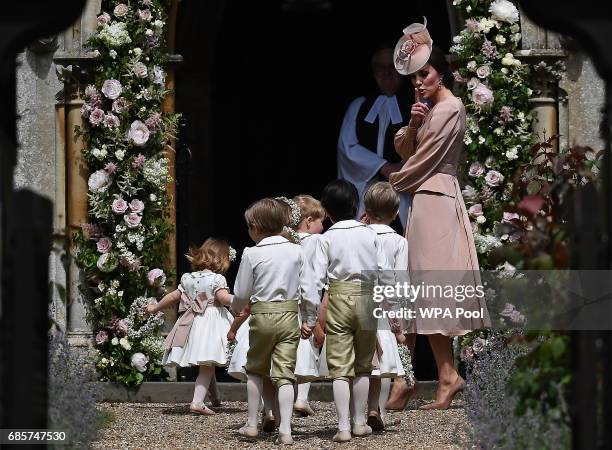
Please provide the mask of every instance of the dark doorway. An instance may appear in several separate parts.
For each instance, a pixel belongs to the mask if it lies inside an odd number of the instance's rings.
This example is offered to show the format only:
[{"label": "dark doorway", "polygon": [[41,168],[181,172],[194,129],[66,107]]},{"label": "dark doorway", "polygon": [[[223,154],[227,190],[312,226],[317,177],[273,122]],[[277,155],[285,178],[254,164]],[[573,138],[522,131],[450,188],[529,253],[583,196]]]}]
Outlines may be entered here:
[{"label": "dark doorway", "polygon": [[[189,186],[189,205],[179,204],[179,208],[188,208],[189,225],[179,239],[179,261],[187,245],[200,243],[210,235],[226,237],[237,250],[251,245],[242,213],[251,202],[266,196],[310,194],[318,198],[324,185],[336,177],[336,142],[345,110],[354,98],[371,92],[374,88],[370,65],[371,51],[383,41],[395,44],[405,26],[426,16],[434,43],[447,52],[451,40],[446,0],[405,2],[386,0],[364,2],[323,0],[293,0],[257,2],[242,0],[184,0],[180,3],[177,30],[177,51],[185,58],[177,73],[177,109],[185,116],[186,124],[180,138],[192,151],[188,180],[177,180]],[[417,355],[417,379],[434,379],[435,375],[427,342],[419,340]],[[236,263],[228,276],[230,283],[237,268]],[[178,273],[189,269],[182,260]]]}]

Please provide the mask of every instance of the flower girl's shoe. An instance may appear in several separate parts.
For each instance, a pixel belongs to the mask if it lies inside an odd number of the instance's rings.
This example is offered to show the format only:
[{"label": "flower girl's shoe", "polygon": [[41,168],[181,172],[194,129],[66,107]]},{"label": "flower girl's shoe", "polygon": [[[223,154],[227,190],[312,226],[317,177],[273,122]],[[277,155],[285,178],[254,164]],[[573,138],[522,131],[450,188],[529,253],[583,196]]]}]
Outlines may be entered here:
[{"label": "flower girl's shoe", "polygon": [[271,433],[275,431],[276,427],[276,423],[275,416],[272,414],[266,415],[263,412],[262,417],[262,429],[264,432]]},{"label": "flower girl's shoe", "polygon": [[347,442],[351,440],[352,436],[351,437],[351,432],[348,430],[344,430],[342,431],[338,430],[336,434],[333,436],[332,440],[335,442]]},{"label": "flower girl's shoe", "polygon": [[275,442],[275,444],[277,444],[292,445],[294,442],[291,434],[279,433],[278,436]]},{"label": "flower girl's shoe", "polygon": [[189,408],[190,412],[195,413],[193,414],[208,415],[213,415],[216,413],[215,412],[211,410],[203,404],[199,404],[191,403],[190,407]]},{"label": "flower girl's shoe", "polygon": [[374,431],[383,431],[385,427],[385,425],[378,411],[371,411],[368,413],[367,424]]},{"label": "flower girl's shoe", "polygon": [[355,424],[352,429],[352,433],[354,436],[361,437],[367,436],[372,434],[372,429],[369,425],[365,424],[361,425],[357,425]]},{"label": "flower girl's shoe", "polygon": [[249,426],[247,422],[245,425],[238,430],[238,433],[245,437],[254,438],[258,437],[259,433],[258,428],[256,427]]},{"label": "flower girl's shoe", "polygon": [[314,414],[314,411],[307,402],[301,401],[302,400],[297,400],[294,405],[294,411],[300,415],[304,417],[306,417]]}]

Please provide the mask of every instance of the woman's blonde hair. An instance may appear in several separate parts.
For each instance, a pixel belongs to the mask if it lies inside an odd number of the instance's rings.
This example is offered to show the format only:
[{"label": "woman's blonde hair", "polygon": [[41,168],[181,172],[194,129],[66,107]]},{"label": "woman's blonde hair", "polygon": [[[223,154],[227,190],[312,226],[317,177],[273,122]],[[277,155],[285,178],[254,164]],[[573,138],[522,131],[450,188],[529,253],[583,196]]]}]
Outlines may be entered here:
[{"label": "woman's blonde hair", "polygon": [[230,265],[230,246],[226,241],[214,238],[208,238],[200,247],[191,247],[186,255],[191,264],[192,270],[197,271],[207,269],[213,272],[222,274],[226,273]]},{"label": "woman's blonde hair", "polygon": [[[326,212],[322,205],[320,201],[309,195],[298,195],[293,198],[294,202],[299,206],[302,220],[306,219],[308,217],[312,217],[315,219],[319,219],[323,220],[326,216]],[[296,228],[300,225],[298,224]]]},{"label": "woman's blonde hair", "polygon": [[386,221],[392,221],[399,208],[400,202],[399,195],[388,182],[375,182],[366,192],[364,198],[364,204],[367,214],[375,220]]}]

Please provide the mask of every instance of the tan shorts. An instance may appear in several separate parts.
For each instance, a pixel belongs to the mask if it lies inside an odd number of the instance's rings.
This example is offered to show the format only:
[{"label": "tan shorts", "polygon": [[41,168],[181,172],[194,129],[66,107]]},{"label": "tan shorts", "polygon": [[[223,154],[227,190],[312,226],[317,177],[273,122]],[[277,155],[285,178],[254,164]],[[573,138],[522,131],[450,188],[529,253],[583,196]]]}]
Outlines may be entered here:
[{"label": "tan shorts", "polygon": [[298,325],[298,303],[294,300],[276,302],[257,302],[252,304],[250,321],[249,342],[250,346],[247,355],[247,363],[245,367],[246,372],[262,376],[269,376],[277,388],[286,384],[293,384],[295,380],[294,372],[296,361],[296,355],[300,337],[300,329]]},{"label": "tan shorts", "polygon": [[327,350],[326,354],[330,377],[334,379],[351,379],[358,375],[370,374],[372,370],[372,360],[376,346],[377,323],[372,313],[372,296],[371,285],[362,285],[350,282],[331,282],[330,287],[326,331]]}]

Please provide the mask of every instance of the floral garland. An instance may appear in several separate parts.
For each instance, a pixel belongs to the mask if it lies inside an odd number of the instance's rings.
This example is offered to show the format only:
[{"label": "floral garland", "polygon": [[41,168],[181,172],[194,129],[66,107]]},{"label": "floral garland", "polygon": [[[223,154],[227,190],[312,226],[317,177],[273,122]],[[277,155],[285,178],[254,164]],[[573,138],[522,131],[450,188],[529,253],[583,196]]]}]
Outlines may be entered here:
[{"label": "floral garland", "polygon": [[533,92],[529,87],[531,78],[531,69],[513,56],[521,40],[518,9],[509,0],[454,0],[453,5],[466,17],[465,28],[454,38],[450,53],[455,55],[462,65],[454,74],[467,112],[465,140],[467,160],[459,172],[468,174],[468,181],[462,193],[467,205],[481,267],[492,268],[488,260],[489,252],[507,242],[516,242],[520,235],[506,232],[504,225],[511,219],[506,208],[511,199],[513,185],[511,179],[518,167],[529,159],[530,148],[533,143],[530,108],[528,101]]},{"label": "floral garland", "polygon": [[163,379],[164,373],[159,361],[163,352],[163,340],[157,335],[163,321],[159,315],[144,317],[142,309],[143,305],[161,296],[171,271],[162,267],[168,256],[167,238],[173,228],[168,218],[169,200],[165,186],[173,181],[164,152],[176,132],[179,115],[163,113],[161,107],[169,92],[165,87],[165,73],[163,68],[168,62],[164,39],[164,30],[171,0],[142,0],[125,3],[114,0],[104,0],[96,31],[86,43],[94,58],[95,70],[94,82],[83,92],[85,103],[81,109],[84,125],[76,130],[86,144],[83,154],[90,170],[88,198],[89,220],[75,236],[77,262],[85,273],[88,284],[82,288],[86,297],[94,299],[88,307],[87,317],[93,328],[98,352],[97,365],[101,379],[136,385],[146,380]]}]

